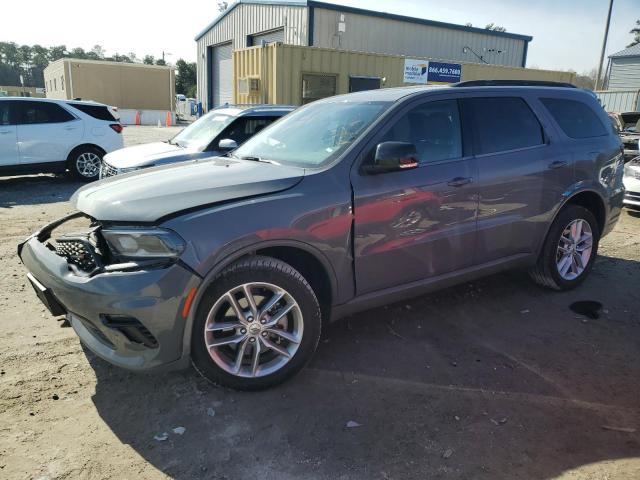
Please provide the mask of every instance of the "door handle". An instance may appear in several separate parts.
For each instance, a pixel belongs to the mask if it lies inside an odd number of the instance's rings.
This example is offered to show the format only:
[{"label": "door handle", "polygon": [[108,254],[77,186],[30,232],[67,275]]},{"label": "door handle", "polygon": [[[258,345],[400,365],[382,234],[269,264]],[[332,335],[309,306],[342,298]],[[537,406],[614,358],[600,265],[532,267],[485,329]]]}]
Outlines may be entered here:
[{"label": "door handle", "polygon": [[555,161],[548,165],[549,170],[550,169],[556,169],[561,168],[568,165],[568,162],[566,161]]},{"label": "door handle", "polygon": [[465,185],[469,184],[473,181],[471,177],[457,177],[450,180],[447,184],[448,186],[457,187],[461,187]]},{"label": "door handle", "polygon": [[12,132],[8,130],[2,130],[1,132],[0,130],[0,134],[8,134]]},{"label": "door handle", "polygon": [[64,130],[71,131],[71,130],[75,130],[78,128],[76,127],[64,127]]}]

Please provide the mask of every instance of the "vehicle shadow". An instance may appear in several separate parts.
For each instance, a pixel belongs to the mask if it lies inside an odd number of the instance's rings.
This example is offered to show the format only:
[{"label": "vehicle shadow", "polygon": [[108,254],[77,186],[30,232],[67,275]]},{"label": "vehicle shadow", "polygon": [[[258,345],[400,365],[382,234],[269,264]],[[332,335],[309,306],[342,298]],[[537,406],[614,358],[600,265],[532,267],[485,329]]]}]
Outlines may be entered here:
[{"label": "vehicle shadow", "polygon": [[[637,459],[640,446],[639,374],[640,320],[637,311],[640,268],[639,262],[601,256],[588,282],[573,292],[553,293],[534,287],[522,272],[502,274],[409,301],[359,314],[326,327],[316,356],[309,367],[291,382],[264,392],[244,393],[214,387],[192,371],[138,376],[112,367],[86,352],[98,378],[93,400],[98,412],[120,441],[129,445],[153,466],[173,478],[345,479],[468,478],[480,479],[551,478],[574,469],[598,468],[598,462],[608,462],[594,478],[633,478],[640,469]],[[604,303],[599,319],[585,319],[570,311],[569,304],[586,298]],[[187,428],[182,435],[171,430],[178,426]]]},{"label": "vehicle shadow", "polygon": [[0,209],[24,205],[36,205],[63,202],[68,201],[74,192],[85,183],[73,179],[66,175],[40,174],[42,175],[34,175],[10,177],[0,177]]}]

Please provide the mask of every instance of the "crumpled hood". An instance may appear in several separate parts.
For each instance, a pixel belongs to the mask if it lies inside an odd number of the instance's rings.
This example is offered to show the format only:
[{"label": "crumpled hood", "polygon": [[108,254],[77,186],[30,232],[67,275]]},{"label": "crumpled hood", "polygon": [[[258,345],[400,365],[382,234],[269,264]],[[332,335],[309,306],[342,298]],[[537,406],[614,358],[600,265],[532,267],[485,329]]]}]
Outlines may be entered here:
[{"label": "crumpled hood", "polygon": [[[104,158],[105,162],[116,168],[121,168],[144,167],[154,165],[158,165],[201,157],[204,153],[196,149],[188,149],[164,142],[156,142],[152,143],[138,145],[117,150],[108,154]],[[210,152],[207,156],[211,156]]]},{"label": "crumpled hood", "polygon": [[291,188],[299,182],[304,175],[304,169],[222,157],[209,158],[141,170],[108,178],[82,187],[71,197],[71,202],[77,209],[98,220],[107,221],[122,221],[153,222],[162,217],[185,210],[214,204],[220,202],[252,196],[273,193]]}]

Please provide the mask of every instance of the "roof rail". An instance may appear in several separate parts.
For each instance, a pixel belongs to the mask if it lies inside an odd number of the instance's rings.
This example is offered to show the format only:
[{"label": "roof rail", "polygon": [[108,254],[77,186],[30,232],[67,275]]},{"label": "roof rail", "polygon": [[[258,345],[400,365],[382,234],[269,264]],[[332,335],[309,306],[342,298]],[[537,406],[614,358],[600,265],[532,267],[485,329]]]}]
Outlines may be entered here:
[{"label": "roof rail", "polygon": [[472,80],[470,81],[465,81],[454,84],[453,87],[467,87],[490,86],[528,86],[549,87],[578,88],[574,85],[569,83],[562,82],[531,80]]}]

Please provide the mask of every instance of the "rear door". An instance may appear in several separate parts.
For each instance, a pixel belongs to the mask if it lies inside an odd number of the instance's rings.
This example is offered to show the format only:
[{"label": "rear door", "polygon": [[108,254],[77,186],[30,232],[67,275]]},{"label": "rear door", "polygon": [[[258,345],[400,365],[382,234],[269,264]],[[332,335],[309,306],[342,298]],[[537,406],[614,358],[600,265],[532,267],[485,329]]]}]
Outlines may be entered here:
[{"label": "rear door", "polygon": [[363,162],[372,162],[376,145],[388,141],[409,142],[415,144],[419,154],[419,167],[411,170],[368,175],[357,168],[350,174],[354,193],[354,235],[356,286],[358,295],[429,278],[473,265],[476,224],[477,194],[475,183],[476,170],[475,161],[464,148],[458,101],[450,95],[427,101],[420,100],[404,108],[367,147]]},{"label": "rear door", "polygon": [[17,128],[11,114],[11,105],[14,101],[0,101],[0,167],[5,166],[14,165],[18,163],[17,134]]},{"label": "rear door", "polygon": [[543,115],[534,113],[534,102],[528,101],[522,96],[497,95],[464,99],[463,103],[474,137],[474,152],[477,158],[479,199],[477,257],[478,263],[484,263],[517,255],[534,252],[546,230],[548,217],[557,203],[562,192],[557,190],[562,181],[550,182],[549,171],[553,178],[572,178],[571,154],[562,149]]},{"label": "rear door", "polygon": [[16,101],[18,151],[20,164],[42,163],[60,161],[65,161],[69,153],[80,141],[83,135],[83,122],[56,103],[36,101]]}]

